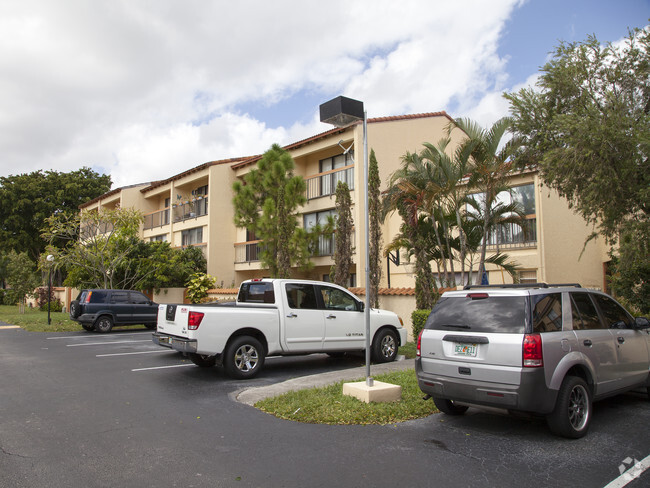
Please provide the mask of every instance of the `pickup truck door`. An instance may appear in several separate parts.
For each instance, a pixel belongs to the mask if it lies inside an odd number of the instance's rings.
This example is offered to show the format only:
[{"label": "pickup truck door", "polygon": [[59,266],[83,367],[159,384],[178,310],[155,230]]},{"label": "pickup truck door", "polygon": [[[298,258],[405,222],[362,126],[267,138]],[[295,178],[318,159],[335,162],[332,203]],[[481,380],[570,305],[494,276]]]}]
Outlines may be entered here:
[{"label": "pickup truck door", "polygon": [[324,307],[324,314],[325,328],[323,349],[327,351],[332,350],[358,350],[365,348],[365,314],[359,310],[358,302],[353,296],[338,288],[320,285],[319,288]]},{"label": "pickup truck door", "polygon": [[284,341],[289,352],[310,352],[321,351],[323,347],[324,325],[323,310],[319,308],[315,286],[307,283],[285,283],[284,298],[285,303],[284,332]]}]

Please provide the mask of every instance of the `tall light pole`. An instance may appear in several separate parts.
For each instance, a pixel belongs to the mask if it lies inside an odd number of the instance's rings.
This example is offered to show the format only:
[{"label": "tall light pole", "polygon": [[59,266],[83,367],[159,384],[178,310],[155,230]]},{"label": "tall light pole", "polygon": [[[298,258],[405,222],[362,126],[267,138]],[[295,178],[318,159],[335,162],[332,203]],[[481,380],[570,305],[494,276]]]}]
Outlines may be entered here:
[{"label": "tall light pole", "polygon": [[47,322],[48,320],[48,325],[51,325],[50,307],[51,299],[51,279],[52,267],[54,260],[54,256],[50,254],[46,258],[49,264],[48,281],[48,317]]},{"label": "tall light pole", "polygon": [[364,191],[365,237],[365,343],[366,369],[366,386],[373,387],[373,379],[370,375],[370,292],[369,288],[370,276],[369,237],[369,213],[368,190],[368,158],[367,125],[367,114],[364,108],[363,102],[345,97],[340,96],[320,105],[320,122],[328,123],[340,128],[348,126],[359,121],[363,121],[363,145]]}]

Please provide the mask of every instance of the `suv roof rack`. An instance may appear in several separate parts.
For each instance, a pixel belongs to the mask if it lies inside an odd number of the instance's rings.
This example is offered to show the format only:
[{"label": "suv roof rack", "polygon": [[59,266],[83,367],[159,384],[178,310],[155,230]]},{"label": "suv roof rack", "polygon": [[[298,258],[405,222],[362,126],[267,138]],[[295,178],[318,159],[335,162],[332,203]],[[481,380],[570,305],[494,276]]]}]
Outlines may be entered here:
[{"label": "suv roof rack", "polygon": [[569,283],[549,284],[542,282],[536,282],[538,283],[516,284],[505,284],[483,285],[467,285],[462,289],[467,290],[478,288],[539,288],[562,287],[572,287],[581,288],[581,285],[578,283]]}]

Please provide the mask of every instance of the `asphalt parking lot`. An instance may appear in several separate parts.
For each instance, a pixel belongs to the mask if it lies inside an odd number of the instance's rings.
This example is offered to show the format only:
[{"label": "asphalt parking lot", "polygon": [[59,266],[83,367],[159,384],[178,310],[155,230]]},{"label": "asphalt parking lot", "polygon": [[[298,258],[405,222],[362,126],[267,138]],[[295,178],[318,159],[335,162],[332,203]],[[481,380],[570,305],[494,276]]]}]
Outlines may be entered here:
[{"label": "asphalt parking lot", "polygon": [[650,470],[645,470],[650,460],[650,403],[645,394],[627,394],[595,404],[593,424],[586,438],[573,441],[552,437],[542,420],[515,417],[472,409],[463,417],[436,416],[389,426],[335,426],[303,424],[277,419],[233,399],[244,388],[270,385],[294,377],[359,366],[360,359],[332,359],[324,355],[270,359],[260,377],[249,381],[231,381],[219,368],[200,369],[177,353],[154,345],[147,330],[119,330],[107,335],[88,333],[29,333],[19,329],[0,328],[0,487],[85,486],[89,487],[318,486],[532,486],[627,487],[636,488],[650,486]]}]

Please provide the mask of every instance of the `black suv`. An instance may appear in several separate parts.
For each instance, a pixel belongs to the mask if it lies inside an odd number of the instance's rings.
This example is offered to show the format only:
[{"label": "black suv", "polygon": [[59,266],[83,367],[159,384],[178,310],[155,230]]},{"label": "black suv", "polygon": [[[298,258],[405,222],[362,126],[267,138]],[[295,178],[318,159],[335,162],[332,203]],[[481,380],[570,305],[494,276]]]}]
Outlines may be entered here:
[{"label": "black suv", "polygon": [[70,318],[80,323],[85,330],[107,333],[115,326],[138,324],[143,324],[150,329],[156,329],[158,305],[139,291],[127,290],[95,289],[81,290],[76,300],[72,301],[70,305]]}]

